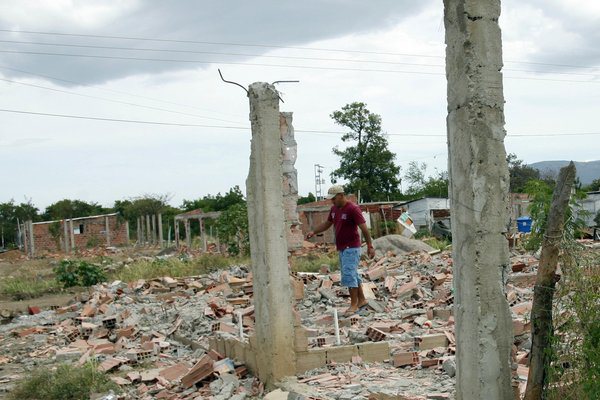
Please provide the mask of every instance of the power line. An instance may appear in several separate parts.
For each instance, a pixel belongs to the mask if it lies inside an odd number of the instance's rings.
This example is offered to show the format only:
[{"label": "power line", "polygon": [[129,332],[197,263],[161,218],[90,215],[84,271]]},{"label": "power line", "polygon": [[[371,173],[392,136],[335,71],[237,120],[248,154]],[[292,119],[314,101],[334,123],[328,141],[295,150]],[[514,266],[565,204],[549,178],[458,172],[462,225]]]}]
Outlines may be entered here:
[{"label": "power line", "polygon": [[[0,53],[23,54],[54,56],[77,57],[100,59],[111,59],[141,61],[164,62],[189,63],[204,64],[210,65],[214,64],[254,66],[282,68],[296,68],[301,69],[324,70],[364,72],[398,73],[407,74],[445,76],[445,73],[428,72],[418,71],[410,71],[375,69],[350,68],[344,67],[332,67],[310,66],[291,65],[238,62],[227,61],[223,62],[196,60],[166,59],[114,56],[95,55],[85,54],[56,53],[4,50],[0,50]],[[600,84],[600,81],[556,79],[506,76],[505,74],[504,79],[514,79],[576,83],[589,83]]]},{"label": "power line", "polygon": [[[129,123],[155,125],[168,126],[191,127],[216,128],[221,129],[246,130],[250,130],[250,127],[236,126],[210,125],[200,124],[193,124],[153,121],[121,119],[87,116],[67,114],[46,113],[11,109],[0,109],[0,112],[44,116],[90,120],[125,123]],[[571,136],[594,135],[600,135],[600,132],[582,132],[578,133],[555,133],[533,134],[513,134],[507,136],[509,137],[536,137],[559,136]],[[405,133],[401,134],[397,133],[386,133],[387,136],[404,136],[427,137],[446,137],[446,134],[435,134]],[[345,134],[348,132],[339,131],[295,129],[295,132],[305,133],[326,134]]]},{"label": "power line", "polygon": [[40,85],[32,84],[8,79],[0,78],[1,81],[47,90],[62,93],[83,97],[102,100],[109,102],[127,105],[142,108],[160,111],[189,116],[217,121],[239,123],[239,121],[234,121],[211,117],[195,114],[166,109],[122,101],[96,96],[79,93],[60,89],[52,88]]},{"label": "power line", "polygon": [[137,98],[168,104],[180,106],[192,109],[196,109],[214,112],[219,114],[237,116],[234,114],[224,113],[220,111],[203,108],[165,100],[131,93],[112,89],[103,88],[80,82],[57,77],[49,75],[36,73],[16,68],[8,67],[0,64],[0,69],[3,69],[17,72],[46,79],[54,80],[58,81],[90,88],[116,94],[125,95]]},{"label": "power line", "polygon": [[0,109],[0,112],[43,116],[89,120],[113,122],[129,123],[168,126],[191,127],[218,128],[223,129],[236,129],[247,130],[250,128],[246,127],[227,126],[217,125],[191,124],[166,122],[123,119],[108,118],[87,116],[64,114],[47,113],[7,109]]},{"label": "power line", "polygon": [[[239,53],[208,51],[185,50],[173,49],[160,49],[112,46],[88,45],[61,43],[34,42],[28,41],[4,40],[0,40],[0,43],[9,43],[61,47],[84,48],[110,50],[140,51],[155,52],[163,52],[183,54],[193,54],[216,55],[235,56],[276,59],[295,60],[322,61],[373,64],[395,65],[429,67],[444,68],[445,64],[430,64],[401,62],[374,60],[363,60],[336,58],[312,57],[288,56],[279,56],[260,54]],[[504,68],[505,71],[567,75],[598,77],[598,74],[566,72],[543,70],[535,70],[508,68]]]},{"label": "power line", "polygon": [[[299,46],[292,46],[269,44],[265,44],[226,42],[219,42],[154,38],[111,35],[80,34],[72,33],[50,32],[22,30],[0,29],[0,32],[33,34],[40,35],[93,38],[107,39],[130,40],[157,42],[211,45],[267,48],[286,49],[348,53],[395,56],[431,58],[444,59],[445,56],[408,53],[386,52],[382,52],[333,48],[323,48]],[[595,69],[599,66],[588,66],[548,63],[533,62],[509,60],[505,60],[505,62],[524,64],[552,66],[567,68],[582,68]]]},{"label": "power line", "polygon": [[225,62],[215,61],[193,60],[154,58],[131,57],[82,54],[61,53],[43,52],[4,50],[0,50],[0,53],[23,54],[54,56],[77,57],[101,59],[113,59],[139,61],[166,62],[185,63],[208,64],[237,65],[254,66],[269,67],[292,68],[326,70],[351,71],[372,72],[405,73],[412,74],[416,74],[446,76],[444,73],[413,71],[386,70],[336,67],[303,66],[295,65],[271,64],[258,63],[236,62],[229,61]]}]

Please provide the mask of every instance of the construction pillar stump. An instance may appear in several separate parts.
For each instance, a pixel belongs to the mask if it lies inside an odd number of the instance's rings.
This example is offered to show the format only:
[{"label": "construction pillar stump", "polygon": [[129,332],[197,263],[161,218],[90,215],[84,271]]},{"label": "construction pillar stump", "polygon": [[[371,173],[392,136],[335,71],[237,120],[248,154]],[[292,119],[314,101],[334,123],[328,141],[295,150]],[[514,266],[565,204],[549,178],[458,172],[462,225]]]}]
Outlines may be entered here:
[{"label": "construction pillar stump", "polygon": [[294,327],[294,319],[292,309],[292,300],[287,258],[287,240],[283,204],[282,156],[280,128],[279,97],[274,86],[266,83],[255,83],[249,86],[250,114],[252,130],[250,169],[246,184],[247,190],[251,259],[254,288],[254,302],[256,318],[256,355],[258,378],[270,385],[286,376],[295,376]]},{"label": "construction pillar stump", "polygon": [[446,66],[448,107],[447,126],[448,134],[450,189],[452,224],[457,352],[457,382],[456,399],[461,400],[512,400],[511,371],[512,322],[504,292],[504,281],[508,275],[509,261],[508,242],[504,235],[509,219],[509,205],[508,198],[509,178],[504,145],[504,104],[502,74],[502,43],[498,20],[500,13],[500,0],[444,0],[446,36]]}]

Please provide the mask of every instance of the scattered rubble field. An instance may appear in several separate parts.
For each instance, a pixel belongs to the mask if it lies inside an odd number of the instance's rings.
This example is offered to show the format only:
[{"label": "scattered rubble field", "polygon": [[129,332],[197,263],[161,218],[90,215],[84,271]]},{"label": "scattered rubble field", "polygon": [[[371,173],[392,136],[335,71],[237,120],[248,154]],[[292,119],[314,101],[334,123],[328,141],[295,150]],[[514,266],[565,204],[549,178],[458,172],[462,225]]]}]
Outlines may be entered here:
[{"label": "scattered rubble field", "polygon": [[[348,361],[332,361],[286,380],[278,391],[269,393],[243,364],[209,346],[216,337],[247,340],[253,334],[254,318],[252,275],[247,265],[237,265],[206,274],[174,278],[167,276],[123,282],[118,280],[71,293],[48,295],[21,303],[30,313],[4,319],[0,329],[0,398],[5,398],[18,380],[28,376],[35,368],[65,364],[83,366],[91,362],[121,388],[119,397],[100,392],[97,399],[220,399],[287,398],[287,392],[296,393],[298,399],[410,399],[454,399],[455,349],[451,253],[426,247],[420,250],[403,249],[404,238],[387,238],[392,250],[373,259],[360,262],[364,291],[369,303],[353,316],[339,319],[340,345],[387,341],[390,346],[384,362],[368,362],[368,358],[353,354]],[[334,310],[341,316],[348,305],[348,293],[340,284],[340,274],[324,264],[318,272],[294,272],[290,274],[297,318],[304,328],[308,349],[333,349],[336,345]],[[512,271],[505,287],[513,318],[517,367],[513,379],[522,392],[527,378],[527,357],[531,344],[529,315],[538,260],[531,255],[514,253],[511,258]],[[16,259],[0,263],[3,278],[19,268],[38,268],[42,275],[51,270],[53,259],[28,261]],[[13,303],[2,300],[0,308],[5,309]],[[307,243],[304,254],[317,250]],[[162,258],[178,257],[179,253],[163,254]]]}]

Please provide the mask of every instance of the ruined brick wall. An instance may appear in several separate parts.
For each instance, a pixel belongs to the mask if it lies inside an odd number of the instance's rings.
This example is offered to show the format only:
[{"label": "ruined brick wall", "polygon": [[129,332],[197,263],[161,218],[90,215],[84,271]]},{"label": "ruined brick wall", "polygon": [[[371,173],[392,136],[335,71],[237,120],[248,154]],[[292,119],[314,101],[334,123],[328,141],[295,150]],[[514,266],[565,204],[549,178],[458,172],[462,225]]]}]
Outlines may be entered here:
[{"label": "ruined brick wall", "polygon": [[297,143],[294,136],[294,130],[292,124],[292,112],[280,112],[280,128],[282,144],[283,196],[284,215],[287,227],[286,231],[287,235],[287,239],[288,251],[293,251],[302,247],[303,241],[303,235],[297,210],[298,192],[297,171],[294,166],[297,158]]},{"label": "ruined brick wall", "polygon": [[[64,245],[65,241],[64,236],[65,229],[63,224],[67,223],[67,232],[70,236],[70,225],[69,220],[61,220],[61,221],[42,223],[37,223],[33,225],[35,256],[39,256],[48,253],[65,252]],[[73,228],[76,232],[78,228],[83,227],[83,233],[73,235],[76,249],[82,249],[107,246],[106,233],[105,217],[101,216],[95,218],[73,219]],[[110,246],[122,246],[127,245],[127,235],[125,222],[119,220],[117,215],[108,216],[109,223],[110,241]],[[68,242],[71,247],[71,237],[68,237]]]}]

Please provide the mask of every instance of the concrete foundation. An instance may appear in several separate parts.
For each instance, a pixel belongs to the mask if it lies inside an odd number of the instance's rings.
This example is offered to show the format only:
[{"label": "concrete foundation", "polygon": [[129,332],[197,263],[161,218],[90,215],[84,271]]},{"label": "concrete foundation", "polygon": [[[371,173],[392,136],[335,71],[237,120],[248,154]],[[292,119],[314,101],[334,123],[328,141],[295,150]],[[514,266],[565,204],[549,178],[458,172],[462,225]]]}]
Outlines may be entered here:
[{"label": "concrete foundation", "polygon": [[[309,349],[305,347],[301,349],[297,349],[296,359],[294,367],[298,375],[306,371],[318,368],[322,368],[331,363],[347,363],[352,362],[353,357],[358,356],[363,362],[382,362],[391,358],[390,353],[390,347],[388,342],[379,342],[375,343],[369,342],[356,345],[349,345],[321,348]],[[245,364],[249,371],[255,374],[260,374],[260,369],[257,360],[257,355],[260,350],[256,348],[257,344],[255,337],[251,337],[248,342],[242,342],[234,338],[212,337],[209,340],[210,349],[214,350],[225,356],[236,360]]]},{"label": "concrete foundation", "polygon": [[500,12],[500,0],[444,0],[446,36],[446,64],[448,107],[447,127],[448,131],[450,189],[452,222],[457,352],[457,399],[474,400],[512,399],[510,359],[512,340],[512,325],[503,285],[509,266],[508,242],[503,234],[508,225],[509,209],[509,178],[504,145],[505,132],[504,127],[501,32],[498,23]]},{"label": "concrete foundation", "polygon": [[260,380],[270,385],[284,377],[296,375],[296,367],[294,345],[294,319],[292,311],[292,300],[287,257],[288,256],[286,227],[283,207],[283,194],[282,143],[280,129],[279,96],[274,86],[266,83],[255,83],[249,86],[250,114],[252,130],[250,169],[246,184],[247,192],[251,260],[254,286],[255,326],[255,369]]}]

